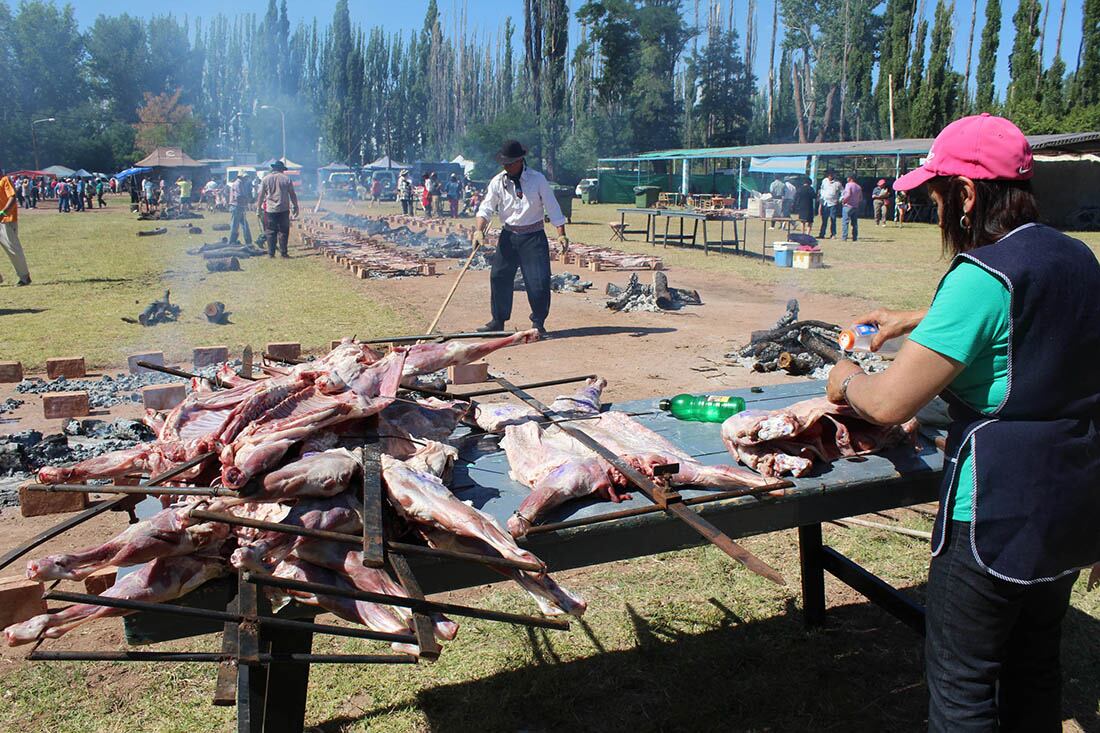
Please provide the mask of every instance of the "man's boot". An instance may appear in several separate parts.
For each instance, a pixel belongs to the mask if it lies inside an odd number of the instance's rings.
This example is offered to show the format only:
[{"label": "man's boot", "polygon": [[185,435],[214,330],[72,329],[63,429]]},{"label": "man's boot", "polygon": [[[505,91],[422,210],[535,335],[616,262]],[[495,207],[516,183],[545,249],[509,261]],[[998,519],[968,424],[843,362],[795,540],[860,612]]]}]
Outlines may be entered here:
[{"label": "man's boot", "polygon": [[504,330],[504,325],[502,322],[491,320],[483,326],[477,328],[476,332],[482,333],[487,332],[495,332]]}]

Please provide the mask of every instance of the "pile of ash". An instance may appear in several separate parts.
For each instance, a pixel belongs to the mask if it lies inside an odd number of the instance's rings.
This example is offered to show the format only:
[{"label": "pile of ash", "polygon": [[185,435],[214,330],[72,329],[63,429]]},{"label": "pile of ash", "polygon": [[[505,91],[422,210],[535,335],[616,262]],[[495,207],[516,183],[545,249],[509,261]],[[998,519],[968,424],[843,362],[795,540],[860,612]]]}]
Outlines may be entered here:
[{"label": "pile of ash", "polygon": [[[565,272],[557,274],[552,274],[550,280],[550,289],[554,292],[571,292],[584,293],[594,285],[591,281],[582,280],[580,276],[569,272]],[[513,290],[518,292],[526,289],[522,272],[517,270],[513,285]]]},{"label": "pile of ash", "polygon": [[609,298],[605,305],[609,309],[620,312],[632,312],[636,311],[657,312],[678,310],[685,305],[703,305],[698,291],[668,287],[667,273],[661,271],[653,272],[653,285],[642,285],[639,281],[637,273],[632,273],[625,289],[609,282],[605,291]]},{"label": "pile of ash", "polygon": [[92,379],[69,380],[64,377],[49,381],[39,378],[26,378],[16,386],[16,391],[23,394],[41,394],[51,392],[78,391],[88,391],[90,406],[94,408],[107,408],[130,402],[141,402],[140,389],[144,386],[177,382],[180,378],[156,372],[144,371],[138,374],[118,374],[114,376],[106,375]]},{"label": "pile of ash", "polygon": [[826,379],[834,364],[842,358],[848,358],[857,362],[868,372],[882,371],[886,366],[880,355],[864,352],[846,355],[841,351],[837,340],[841,329],[838,325],[816,320],[799,320],[799,302],[793,299],[787,302],[787,310],[772,329],[752,332],[749,343],[739,347],[726,355],[727,361],[757,372],[785,371],[793,376],[804,375],[814,379]]},{"label": "pile of ash", "polygon": [[0,403],[0,414],[13,411],[24,404],[23,400],[12,398],[8,398]]}]

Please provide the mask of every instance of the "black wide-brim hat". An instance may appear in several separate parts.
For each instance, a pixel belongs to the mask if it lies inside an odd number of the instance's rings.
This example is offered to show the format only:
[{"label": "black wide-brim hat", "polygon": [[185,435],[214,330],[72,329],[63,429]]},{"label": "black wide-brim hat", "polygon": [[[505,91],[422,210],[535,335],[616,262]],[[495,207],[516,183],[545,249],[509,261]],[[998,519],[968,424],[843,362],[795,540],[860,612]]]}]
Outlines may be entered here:
[{"label": "black wide-brim hat", "polygon": [[497,161],[502,165],[513,163],[525,157],[528,151],[518,140],[507,140],[502,145],[496,156]]},{"label": "black wide-brim hat", "polygon": [[274,160],[270,165],[271,170],[278,170],[283,171],[287,170],[286,164],[281,160]]}]

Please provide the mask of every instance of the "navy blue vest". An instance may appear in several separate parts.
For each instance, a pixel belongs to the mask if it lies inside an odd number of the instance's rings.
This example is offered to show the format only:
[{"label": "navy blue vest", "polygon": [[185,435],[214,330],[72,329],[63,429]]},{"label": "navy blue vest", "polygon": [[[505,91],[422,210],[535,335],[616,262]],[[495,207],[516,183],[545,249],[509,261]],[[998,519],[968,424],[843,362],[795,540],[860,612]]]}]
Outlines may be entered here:
[{"label": "navy blue vest", "polygon": [[1100,560],[1100,264],[1086,245],[1042,224],[1021,227],[996,243],[958,255],[950,267],[970,261],[999,279],[1010,292],[1010,333],[1008,385],[1004,401],[988,416],[977,413],[948,391],[943,396],[951,406],[952,425],[949,429],[940,509],[933,534],[933,554],[939,554],[945,543],[955,495],[951,490],[961,448],[969,444],[974,472],[971,548],[978,562],[997,578],[1023,584],[1049,581]]}]

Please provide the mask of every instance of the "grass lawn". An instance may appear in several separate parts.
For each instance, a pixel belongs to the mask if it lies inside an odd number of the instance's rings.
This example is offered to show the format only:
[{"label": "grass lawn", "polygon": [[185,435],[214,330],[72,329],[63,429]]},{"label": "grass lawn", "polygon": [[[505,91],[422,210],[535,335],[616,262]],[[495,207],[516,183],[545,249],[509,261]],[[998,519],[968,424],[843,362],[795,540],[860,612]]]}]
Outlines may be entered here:
[{"label": "grass lawn", "polygon": [[[438,663],[409,666],[314,666],[311,675],[307,725],[316,731],[397,732],[411,731],[708,730],[766,731],[922,729],[926,706],[920,637],[838,584],[827,580],[831,609],[826,629],[806,632],[801,620],[795,533],[785,532],[744,540],[747,547],[780,569],[793,584],[782,589],[746,572],[715,549],[695,549],[600,566],[571,575],[567,584],[587,597],[590,612],[568,632],[529,632],[516,627],[466,619]],[[22,664],[0,674],[4,689],[0,729],[76,733],[108,731],[232,731],[233,708],[215,708],[208,703],[216,675],[213,665],[65,664]],[[1087,594],[1079,581],[1065,626],[1064,659],[1066,730],[1099,730],[1100,593]],[[927,543],[891,534],[826,526],[826,541],[920,599],[927,566]],[[530,613],[530,605],[512,586],[499,586],[463,599],[490,608]],[[378,651],[379,643],[319,639],[315,652]],[[214,637],[164,645],[167,649],[216,651]],[[897,512],[906,527],[930,529],[928,520],[912,512]]]},{"label": "grass lawn", "polygon": [[[109,209],[94,212],[59,214],[49,208],[20,213],[20,234],[34,281],[31,287],[18,288],[6,258],[0,258],[4,284],[0,286],[0,360],[21,360],[27,369],[38,369],[51,356],[84,355],[90,366],[119,366],[131,352],[163,349],[170,360],[188,360],[194,346],[226,344],[237,354],[246,343],[259,351],[268,341],[300,341],[305,349],[327,346],[331,339],[351,334],[402,332],[406,325],[402,313],[363,294],[362,283],[335,269],[327,259],[299,249],[291,261],[262,258],[242,261],[242,272],[207,273],[202,258],[185,252],[227,235],[210,229],[215,224],[229,222],[228,214],[208,214],[204,220],[163,222],[168,234],[137,238],[136,232],[162,225],[157,222],[139,222],[129,213],[128,198],[111,197]],[[170,288],[172,301],[183,307],[180,322],[147,328],[121,321],[122,316],[135,318],[149,302],[161,296]],[[208,324],[201,311],[211,301],[222,301],[232,313],[230,326]],[[184,225],[191,223],[203,228],[202,235],[189,235]]]}]

